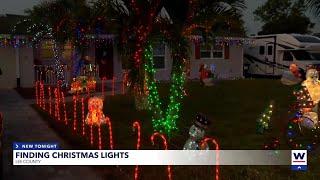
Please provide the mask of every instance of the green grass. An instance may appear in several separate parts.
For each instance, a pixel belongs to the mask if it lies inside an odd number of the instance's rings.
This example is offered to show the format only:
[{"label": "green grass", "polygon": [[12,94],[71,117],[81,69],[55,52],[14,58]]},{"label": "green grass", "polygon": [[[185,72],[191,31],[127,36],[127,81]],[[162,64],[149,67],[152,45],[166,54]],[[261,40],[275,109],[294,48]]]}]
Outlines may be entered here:
[{"label": "green grass", "polygon": [[[200,87],[198,82],[188,83],[186,87],[188,96],[184,99],[181,116],[178,125],[179,131],[174,134],[169,140],[169,145],[170,149],[182,149],[184,143],[188,138],[188,130],[195,118],[197,111],[206,114],[212,123],[206,133],[207,136],[215,137],[219,142],[222,149],[263,149],[263,145],[273,137],[280,138],[280,149],[289,149],[285,137],[285,131],[289,116],[288,110],[290,105],[295,100],[292,96],[292,87],[285,86],[276,80],[236,80],[234,81],[224,81],[218,82],[214,87]],[[111,118],[114,136],[115,149],[134,149],[136,142],[136,135],[132,130],[132,124],[135,120],[139,120],[142,125],[142,149],[161,149],[161,145],[153,147],[149,139],[153,131],[150,112],[137,112],[134,108],[134,101],[132,96],[128,95],[107,96],[105,100],[104,110],[105,114]],[[307,173],[291,172],[288,166],[225,166],[221,167],[221,179],[267,179],[315,179],[319,176],[320,172],[316,165],[320,158],[315,155],[319,152],[315,150],[314,155],[309,156],[309,170]],[[174,166],[173,171],[174,179],[213,179],[214,175],[214,166],[209,167],[201,166]],[[263,135],[256,135],[256,120],[268,105],[271,100],[275,100],[275,109],[271,124],[272,130]],[[166,168],[163,166],[142,166],[142,179],[165,179]],[[82,138],[72,135],[72,129],[67,130],[62,127],[53,127],[76,147],[87,148],[91,147],[86,138]],[[167,84],[160,85],[160,94],[165,100],[169,89]],[[133,167],[123,166],[122,170],[132,178],[133,171]],[[69,115],[72,119],[72,104],[67,104]],[[51,121],[47,115],[40,113],[54,126],[58,123]],[[107,137],[107,129],[103,127],[103,136]],[[103,142],[108,140],[104,137]]]}]

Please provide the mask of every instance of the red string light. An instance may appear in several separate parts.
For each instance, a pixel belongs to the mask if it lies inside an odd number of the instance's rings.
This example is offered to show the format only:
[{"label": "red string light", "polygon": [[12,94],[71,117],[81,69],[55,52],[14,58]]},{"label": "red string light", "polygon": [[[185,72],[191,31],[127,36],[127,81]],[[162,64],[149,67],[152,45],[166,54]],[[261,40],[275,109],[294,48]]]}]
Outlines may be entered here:
[{"label": "red string light", "polygon": [[114,146],[113,143],[113,138],[112,127],[110,118],[106,117],[106,124],[108,125],[109,131],[109,142],[110,148],[112,151]]},{"label": "red string light", "polygon": [[90,144],[93,145],[93,125],[91,121],[90,128]]},{"label": "red string light", "polygon": [[76,131],[76,127],[77,117],[77,97],[75,96],[73,96],[73,102],[74,108],[73,112],[74,116],[73,126],[73,130]]},{"label": "red string light", "polygon": [[85,133],[85,119],[84,104],[84,98],[81,98],[81,102],[82,112],[82,134],[84,137]]},{"label": "red string light", "polygon": [[[165,150],[168,150],[168,146],[167,141],[164,135],[158,132],[155,132],[151,137],[151,141],[154,146],[155,142],[154,144],[154,138],[157,136],[159,136],[162,140]],[[171,180],[172,178],[171,166],[169,164],[167,168],[168,175],[168,179]]]},{"label": "red string light", "polygon": [[204,147],[206,143],[207,144],[209,142],[213,143],[215,145],[216,153],[216,165],[215,172],[216,170],[215,180],[219,180],[219,175],[220,177],[219,170],[219,148],[220,150],[218,142],[213,138],[206,138],[201,141],[201,146]]},{"label": "red string light", "polygon": [[49,114],[52,115],[52,100],[51,89],[49,85],[48,89],[49,103]]},{"label": "red string light", "polygon": [[58,117],[57,112],[58,111],[57,104],[57,88],[55,88],[54,91],[54,107],[55,111],[54,109],[55,113],[54,111],[54,117],[57,118]]},{"label": "red string light", "polygon": [[43,82],[40,82],[40,93],[41,97],[40,95],[41,99],[40,108],[41,106],[43,110],[45,110],[45,106],[44,91],[44,86]]},{"label": "red string light", "polygon": [[102,144],[101,135],[101,126],[99,122],[98,129],[98,142],[99,140],[98,144],[99,142],[98,148],[99,146],[99,150],[103,149],[102,148]]},{"label": "red string light", "polygon": [[[139,150],[140,148],[141,128],[140,123],[137,121],[136,120],[133,124],[133,130],[134,132],[137,128],[137,140],[136,149]],[[136,180],[138,179],[139,169],[138,165],[135,166],[134,179]]]},{"label": "red string light", "polygon": [[55,93],[54,91],[55,95],[55,109],[56,113],[55,111],[55,116],[59,122],[60,120],[60,114],[59,99],[58,90],[59,89],[55,88]]},{"label": "red string light", "polygon": [[66,109],[66,105],[64,92],[61,92],[62,101],[64,110],[64,117],[65,125],[69,124],[68,123]]}]

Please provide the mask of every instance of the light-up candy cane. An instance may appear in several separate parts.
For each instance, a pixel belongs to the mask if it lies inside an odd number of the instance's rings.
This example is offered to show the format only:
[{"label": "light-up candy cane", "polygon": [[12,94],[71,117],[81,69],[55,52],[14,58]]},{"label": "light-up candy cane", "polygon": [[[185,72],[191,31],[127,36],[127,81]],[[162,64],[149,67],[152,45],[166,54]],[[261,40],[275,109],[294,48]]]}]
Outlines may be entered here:
[{"label": "light-up candy cane", "polygon": [[206,138],[202,140],[201,143],[201,147],[205,147],[205,146],[208,142],[212,142],[215,146],[216,152],[216,165],[215,172],[216,170],[215,180],[219,180],[219,175],[220,177],[219,170],[219,148],[220,150],[218,142],[213,138]]},{"label": "light-up candy cane", "polygon": [[105,94],[105,83],[107,79],[108,78],[104,77],[102,79],[102,95],[104,98]]},{"label": "light-up candy cane", "polygon": [[41,91],[42,106],[43,110],[47,109],[45,107],[45,93],[43,80],[40,85]]},{"label": "light-up candy cane", "polygon": [[[133,124],[133,130],[134,132],[137,128],[137,133],[138,137],[137,135],[137,140],[136,149],[139,150],[140,148],[140,144],[141,128],[140,123],[137,121],[136,120]],[[135,167],[134,179],[137,180],[138,178],[139,172],[139,168],[137,164]]]},{"label": "light-up candy cane", "polygon": [[43,102],[42,97],[43,99],[42,92],[42,84],[40,80],[39,85],[39,93],[38,91],[39,95],[39,104],[40,108],[44,109],[43,108]]},{"label": "light-up candy cane", "polygon": [[52,115],[52,103],[51,90],[50,85],[48,88],[49,102],[49,114]]},{"label": "light-up candy cane", "polygon": [[54,88],[54,118],[57,118],[57,88]]},{"label": "light-up candy cane", "polygon": [[109,117],[105,117],[106,119],[106,124],[108,125],[109,131],[109,140],[110,148],[112,151],[114,147],[113,142],[113,137],[112,128],[111,121]]},{"label": "light-up candy cane", "polygon": [[98,122],[99,120],[98,125],[98,145],[100,151],[102,149],[102,145],[101,130],[101,126],[100,117],[99,119]]},{"label": "light-up candy cane", "polygon": [[[164,135],[158,132],[155,132],[151,137],[151,141],[153,145],[155,144],[154,141],[155,136],[158,136],[162,139],[165,150],[168,150],[168,146],[167,141]],[[167,168],[168,174],[168,179],[171,180],[172,178],[171,166],[169,164]]]},{"label": "light-up candy cane", "polygon": [[73,126],[73,130],[76,131],[76,127],[77,115],[77,97],[75,96],[73,96],[73,106],[74,108],[73,113],[74,117]]},{"label": "light-up candy cane", "polygon": [[64,113],[64,117],[65,125],[69,124],[68,123],[66,109],[66,105],[64,92],[61,92],[62,101],[63,103]]},{"label": "light-up candy cane", "polygon": [[59,104],[58,95],[59,97],[58,93],[58,89],[56,88],[54,92],[55,94],[55,117],[56,117],[59,122],[60,120],[60,111]]},{"label": "light-up candy cane", "polygon": [[84,112],[85,114],[84,109],[84,98],[81,98],[81,102],[82,112],[82,134],[84,137],[85,133],[85,116]]}]

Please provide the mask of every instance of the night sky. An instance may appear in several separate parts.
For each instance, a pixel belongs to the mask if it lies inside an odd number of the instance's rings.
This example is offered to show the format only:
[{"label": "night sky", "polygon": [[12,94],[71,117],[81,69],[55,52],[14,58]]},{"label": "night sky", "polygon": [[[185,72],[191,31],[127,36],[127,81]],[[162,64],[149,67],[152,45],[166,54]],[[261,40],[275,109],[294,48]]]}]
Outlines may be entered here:
[{"label": "night sky", "polygon": [[[43,0],[0,0],[0,14],[10,13],[11,14],[23,14],[25,9],[30,8],[34,5],[42,1]],[[268,0],[246,0],[247,9],[244,13],[244,19],[245,21],[248,34],[254,34],[258,32],[260,27],[261,27],[261,23],[257,21],[255,21],[253,15],[253,11],[260,5],[267,1]],[[320,20],[310,16],[312,21],[312,22],[316,23],[316,26],[313,31],[316,32],[320,32]]]}]

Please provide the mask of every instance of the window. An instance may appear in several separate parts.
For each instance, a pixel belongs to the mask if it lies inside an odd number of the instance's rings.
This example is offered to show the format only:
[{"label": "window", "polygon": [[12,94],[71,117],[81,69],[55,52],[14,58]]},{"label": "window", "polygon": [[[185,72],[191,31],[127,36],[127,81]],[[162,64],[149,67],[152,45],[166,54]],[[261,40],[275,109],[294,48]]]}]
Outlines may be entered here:
[{"label": "window", "polygon": [[265,53],[265,47],[264,46],[260,46],[259,50],[259,54],[262,55],[266,54]]},{"label": "window", "polygon": [[45,41],[41,41],[40,46],[40,59],[42,60],[46,59],[50,59],[54,57],[53,50],[53,42],[50,40],[43,40]]},{"label": "window", "polygon": [[320,53],[313,53],[311,54],[314,60],[316,60],[320,61]]},{"label": "window", "polygon": [[294,36],[298,41],[306,43],[320,43],[320,39],[312,36]]},{"label": "window", "polygon": [[218,46],[202,45],[200,51],[200,55],[201,59],[223,59],[224,57],[224,53],[223,46]]},{"label": "window", "polygon": [[69,42],[67,42],[64,48],[64,52],[62,53],[62,57],[66,60],[71,60],[72,56],[72,44]]},{"label": "window", "polygon": [[154,61],[154,68],[159,69],[164,69],[165,67],[165,44],[161,43],[159,43],[155,45],[153,49]]},{"label": "window", "polygon": [[273,55],[273,46],[268,46],[268,55]]},{"label": "window", "polygon": [[293,61],[293,58],[290,52],[289,51],[284,51],[283,60],[284,61]]},{"label": "window", "polygon": [[310,54],[311,53],[309,53],[306,51],[300,50],[296,50],[298,51],[292,51],[292,53],[296,60],[300,61],[307,60],[307,61],[312,60],[312,58]]}]

